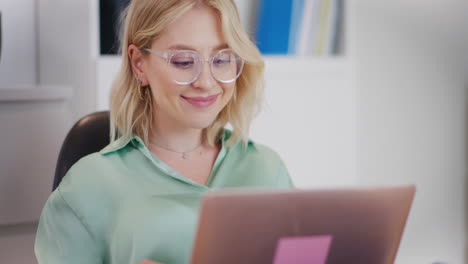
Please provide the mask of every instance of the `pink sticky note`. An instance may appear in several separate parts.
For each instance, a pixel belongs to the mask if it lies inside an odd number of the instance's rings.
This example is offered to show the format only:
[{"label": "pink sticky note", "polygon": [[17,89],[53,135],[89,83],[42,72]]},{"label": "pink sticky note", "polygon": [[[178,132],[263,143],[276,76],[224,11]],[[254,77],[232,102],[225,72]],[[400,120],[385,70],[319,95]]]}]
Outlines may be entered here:
[{"label": "pink sticky note", "polygon": [[280,238],[278,241],[273,264],[325,264],[332,239],[332,236],[328,235],[322,235],[320,236],[310,236],[288,237]]}]

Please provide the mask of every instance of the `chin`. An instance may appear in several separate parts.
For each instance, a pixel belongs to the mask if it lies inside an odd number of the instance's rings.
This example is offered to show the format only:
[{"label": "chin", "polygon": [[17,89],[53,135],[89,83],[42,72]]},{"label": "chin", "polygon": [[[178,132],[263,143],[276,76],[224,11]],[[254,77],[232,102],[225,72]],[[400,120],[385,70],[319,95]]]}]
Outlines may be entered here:
[{"label": "chin", "polygon": [[204,129],[208,127],[215,121],[215,117],[194,117],[189,120],[188,121],[190,127],[196,129]]}]

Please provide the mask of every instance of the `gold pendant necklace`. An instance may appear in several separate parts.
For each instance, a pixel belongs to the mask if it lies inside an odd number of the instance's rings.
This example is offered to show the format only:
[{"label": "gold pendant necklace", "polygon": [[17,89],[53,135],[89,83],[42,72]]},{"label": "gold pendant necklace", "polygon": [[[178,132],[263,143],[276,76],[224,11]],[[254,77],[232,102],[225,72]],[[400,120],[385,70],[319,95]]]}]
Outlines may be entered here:
[{"label": "gold pendant necklace", "polygon": [[192,149],[187,151],[177,151],[163,146],[156,143],[157,142],[151,141],[149,143],[155,146],[168,151],[176,153],[181,154],[182,159],[188,159],[190,156],[188,154],[195,151],[196,150],[203,145],[203,143],[202,141],[199,145]]}]

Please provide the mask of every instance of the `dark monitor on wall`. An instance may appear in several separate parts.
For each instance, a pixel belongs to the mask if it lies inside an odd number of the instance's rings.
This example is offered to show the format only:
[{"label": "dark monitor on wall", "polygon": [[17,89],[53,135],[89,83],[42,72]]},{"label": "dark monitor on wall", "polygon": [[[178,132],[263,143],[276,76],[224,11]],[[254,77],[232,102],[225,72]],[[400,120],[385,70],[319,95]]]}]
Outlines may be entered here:
[{"label": "dark monitor on wall", "polygon": [[114,55],[119,53],[120,43],[119,38],[122,29],[120,25],[120,18],[123,11],[128,5],[130,2],[130,0],[100,0],[99,4],[99,8],[100,50],[100,55]]}]

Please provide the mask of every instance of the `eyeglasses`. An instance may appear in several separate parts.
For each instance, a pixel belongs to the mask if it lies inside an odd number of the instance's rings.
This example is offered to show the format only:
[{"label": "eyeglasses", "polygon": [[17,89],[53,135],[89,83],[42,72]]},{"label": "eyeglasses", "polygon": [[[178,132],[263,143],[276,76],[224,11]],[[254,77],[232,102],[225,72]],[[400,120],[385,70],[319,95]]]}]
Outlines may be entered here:
[{"label": "eyeglasses", "polygon": [[178,84],[187,85],[192,83],[198,79],[202,71],[204,62],[209,62],[210,66],[210,70],[213,78],[222,83],[230,83],[235,81],[240,75],[243,69],[244,64],[244,60],[233,51],[230,49],[224,49],[219,51],[205,60],[199,53],[191,50],[179,50],[166,52],[150,49],[143,49],[146,51],[154,54],[166,59],[170,72],[174,81]]}]

